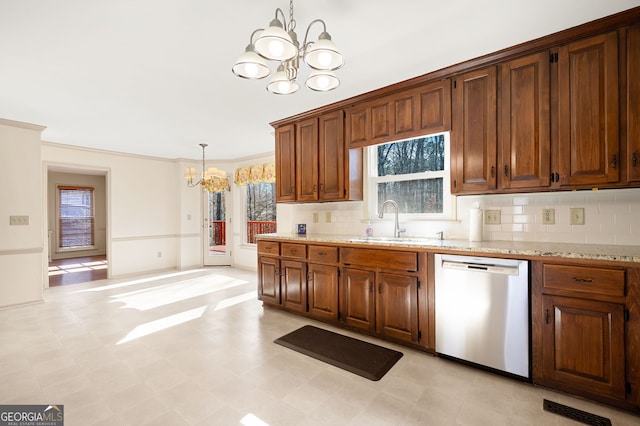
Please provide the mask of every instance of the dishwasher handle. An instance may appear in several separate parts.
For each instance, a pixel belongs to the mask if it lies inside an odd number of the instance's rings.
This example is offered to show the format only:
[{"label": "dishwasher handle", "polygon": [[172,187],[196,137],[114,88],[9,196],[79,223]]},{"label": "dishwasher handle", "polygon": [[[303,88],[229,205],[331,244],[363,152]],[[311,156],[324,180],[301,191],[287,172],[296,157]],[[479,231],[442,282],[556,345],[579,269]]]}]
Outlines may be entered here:
[{"label": "dishwasher handle", "polygon": [[451,269],[471,271],[488,272],[486,273],[509,275],[519,275],[519,270],[518,266],[509,266],[486,264],[473,263],[449,261],[443,261],[441,266],[445,269]]}]

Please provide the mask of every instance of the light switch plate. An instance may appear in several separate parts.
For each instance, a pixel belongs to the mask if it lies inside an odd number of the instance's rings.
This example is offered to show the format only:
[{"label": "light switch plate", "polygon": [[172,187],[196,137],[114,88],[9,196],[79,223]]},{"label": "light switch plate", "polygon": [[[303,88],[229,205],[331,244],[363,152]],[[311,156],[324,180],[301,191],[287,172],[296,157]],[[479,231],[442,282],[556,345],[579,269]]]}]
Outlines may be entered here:
[{"label": "light switch plate", "polygon": [[555,209],[542,209],[542,224],[548,225],[555,224]]},{"label": "light switch plate", "polygon": [[29,225],[29,216],[10,216],[10,226],[16,226],[23,225],[21,226]]},{"label": "light switch plate", "polygon": [[500,224],[501,222],[501,211],[499,210],[485,210],[485,218],[484,223],[487,224]]},{"label": "light switch plate", "polygon": [[584,208],[571,208],[570,211],[570,224],[573,225],[584,225],[585,223]]}]

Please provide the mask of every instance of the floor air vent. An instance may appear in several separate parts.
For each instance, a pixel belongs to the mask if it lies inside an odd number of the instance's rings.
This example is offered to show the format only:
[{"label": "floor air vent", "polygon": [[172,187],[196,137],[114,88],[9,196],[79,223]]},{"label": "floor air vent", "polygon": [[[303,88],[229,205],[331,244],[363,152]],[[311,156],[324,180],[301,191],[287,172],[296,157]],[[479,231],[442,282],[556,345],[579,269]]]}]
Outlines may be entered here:
[{"label": "floor air vent", "polygon": [[543,402],[543,407],[545,411],[551,412],[585,424],[597,426],[610,426],[612,425],[611,421],[607,418],[596,415],[558,403],[544,399]]}]

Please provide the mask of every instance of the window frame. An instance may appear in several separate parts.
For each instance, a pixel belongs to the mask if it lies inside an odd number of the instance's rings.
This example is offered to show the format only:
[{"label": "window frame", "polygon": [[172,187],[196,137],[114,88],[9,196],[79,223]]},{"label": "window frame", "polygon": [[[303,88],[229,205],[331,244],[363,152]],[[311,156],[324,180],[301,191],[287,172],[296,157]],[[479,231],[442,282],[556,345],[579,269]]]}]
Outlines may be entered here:
[{"label": "window frame", "polygon": [[[56,252],[60,253],[67,252],[91,250],[96,249],[96,217],[95,194],[95,187],[91,186],[71,185],[56,185],[56,192]],[[74,246],[64,247],[62,246],[63,230],[61,212],[62,214],[62,191],[69,190],[89,191],[91,195],[90,200],[90,206],[91,216],[86,217],[91,219],[91,243],[93,244],[82,246]]]},{"label": "window frame", "polygon": [[[455,197],[451,192],[451,177],[450,154],[451,145],[450,138],[450,131],[430,134],[387,142],[365,147],[365,157],[367,161],[366,169],[367,173],[365,198],[366,197],[367,220],[378,220],[378,183],[440,178],[443,178],[443,213],[399,213],[399,218],[412,221],[431,220],[456,220]],[[377,175],[377,150],[378,146],[437,136],[444,135],[444,166],[443,170],[437,171],[429,171],[411,174],[380,176]]]},{"label": "window frame", "polygon": [[251,185],[255,185],[266,184],[273,185],[273,204],[275,212],[275,218],[274,222],[276,223],[276,230],[277,228],[277,216],[276,187],[276,182],[261,182],[259,183],[248,183],[245,187],[243,194],[243,228],[242,237],[243,245],[251,246],[255,247],[257,244],[257,242],[250,243],[247,223],[249,222],[247,213],[248,207],[248,192]]}]

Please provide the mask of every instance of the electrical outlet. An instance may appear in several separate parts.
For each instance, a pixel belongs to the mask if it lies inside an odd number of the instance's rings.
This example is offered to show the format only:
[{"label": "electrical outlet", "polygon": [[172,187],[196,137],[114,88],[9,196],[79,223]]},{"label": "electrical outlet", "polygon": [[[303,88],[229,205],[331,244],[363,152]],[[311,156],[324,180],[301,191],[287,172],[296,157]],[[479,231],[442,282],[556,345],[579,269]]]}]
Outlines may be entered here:
[{"label": "electrical outlet", "polygon": [[332,221],[332,216],[331,212],[327,211],[329,212],[325,212],[325,222],[327,223],[331,223]]},{"label": "electrical outlet", "polygon": [[584,208],[571,208],[570,211],[570,224],[573,225],[584,225],[585,223]]},{"label": "electrical outlet", "polygon": [[485,210],[485,224],[500,224],[501,222],[501,211],[499,210]]},{"label": "electrical outlet", "polygon": [[10,216],[10,226],[22,226],[29,225],[29,216]]},{"label": "electrical outlet", "polygon": [[157,257],[160,258],[162,257],[162,252],[160,251],[157,252]]},{"label": "electrical outlet", "polygon": [[555,209],[542,209],[542,224],[549,225],[555,224]]},{"label": "electrical outlet", "polygon": [[318,223],[319,219],[319,217],[318,212],[313,212],[313,223]]}]

